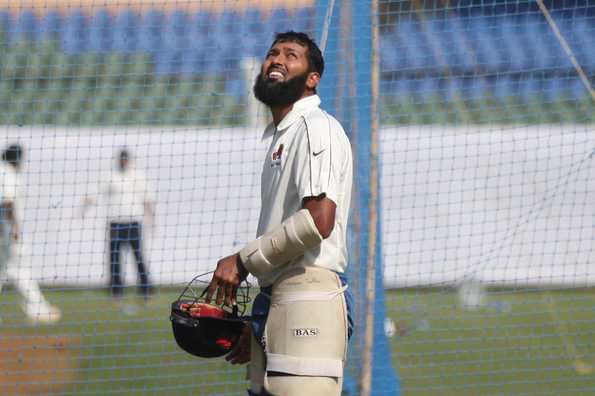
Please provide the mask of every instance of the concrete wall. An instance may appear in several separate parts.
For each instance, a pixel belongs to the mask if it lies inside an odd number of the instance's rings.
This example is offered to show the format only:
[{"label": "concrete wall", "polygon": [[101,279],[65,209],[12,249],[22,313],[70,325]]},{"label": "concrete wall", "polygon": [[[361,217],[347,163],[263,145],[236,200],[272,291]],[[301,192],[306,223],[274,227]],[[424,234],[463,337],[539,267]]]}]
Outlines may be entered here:
[{"label": "concrete wall", "polygon": [[[433,126],[383,129],[381,133],[381,175],[385,278],[387,286],[441,285],[454,283],[472,276],[493,284],[583,285],[595,283],[595,165],[594,161],[595,131],[594,126],[478,127],[459,129]],[[259,210],[259,174],[264,149],[259,131],[244,129],[176,129],[172,128],[80,129],[15,127],[2,130],[2,142],[21,141],[28,155],[24,172],[26,217],[24,227],[24,241],[30,248],[32,261],[22,264],[33,266],[36,277],[46,284],[95,285],[107,283],[104,204],[92,208],[83,219],[80,215],[82,198],[97,195],[100,183],[113,168],[115,152],[124,145],[132,151],[137,167],[144,170],[152,183],[157,202],[157,223],[148,230],[146,248],[152,276],[160,285],[182,284],[198,273],[213,269],[218,258],[233,252],[254,236]],[[127,266],[127,282],[134,282],[136,274],[129,256]]]}]

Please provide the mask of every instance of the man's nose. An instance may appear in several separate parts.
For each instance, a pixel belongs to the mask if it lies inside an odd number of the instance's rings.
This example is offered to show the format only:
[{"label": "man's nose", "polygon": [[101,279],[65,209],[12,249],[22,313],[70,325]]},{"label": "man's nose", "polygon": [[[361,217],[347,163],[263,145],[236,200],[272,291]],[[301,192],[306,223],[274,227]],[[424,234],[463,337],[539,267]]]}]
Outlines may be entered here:
[{"label": "man's nose", "polygon": [[284,58],[283,54],[274,54],[276,55],[272,55],[270,59],[271,63],[271,65],[281,65],[285,58]]}]

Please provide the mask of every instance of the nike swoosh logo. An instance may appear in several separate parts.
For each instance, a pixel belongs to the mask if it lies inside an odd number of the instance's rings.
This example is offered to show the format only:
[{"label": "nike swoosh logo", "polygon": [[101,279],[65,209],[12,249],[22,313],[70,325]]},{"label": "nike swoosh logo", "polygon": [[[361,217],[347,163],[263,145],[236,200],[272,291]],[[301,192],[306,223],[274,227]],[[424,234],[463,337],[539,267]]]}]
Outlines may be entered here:
[{"label": "nike swoosh logo", "polygon": [[317,152],[313,152],[313,154],[312,152],[313,156],[317,156],[326,150],[327,149],[323,149]]}]

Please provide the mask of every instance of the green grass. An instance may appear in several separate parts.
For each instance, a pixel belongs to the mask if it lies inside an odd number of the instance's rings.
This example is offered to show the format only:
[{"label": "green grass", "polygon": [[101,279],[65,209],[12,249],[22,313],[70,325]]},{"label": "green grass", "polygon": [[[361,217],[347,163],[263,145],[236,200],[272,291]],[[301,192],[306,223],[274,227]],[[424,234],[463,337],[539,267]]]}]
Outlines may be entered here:
[{"label": "green grass", "polygon": [[516,395],[589,395],[595,388],[595,372],[578,374],[573,365],[579,359],[595,368],[595,294],[594,290],[517,292],[511,291],[493,291],[489,293],[487,306],[476,311],[464,311],[458,306],[455,293],[451,291],[428,290],[393,291],[387,294],[389,315],[396,323],[401,333],[391,339],[394,366],[398,368],[404,395]]},{"label": "green grass", "polygon": [[179,292],[161,290],[148,305],[144,305],[131,291],[128,297],[124,300],[126,305],[138,307],[138,312],[131,315],[124,314],[121,306],[116,306],[104,291],[79,291],[47,292],[46,297],[61,308],[64,315],[62,321],[56,325],[35,327],[28,326],[18,306],[18,302],[13,291],[4,291],[1,302],[2,333],[18,333],[24,336],[41,334],[62,335],[79,338],[81,343],[69,347],[79,355],[79,368],[76,380],[59,395],[121,395],[130,396],[153,395],[179,395],[184,393],[196,395],[232,395],[245,394],[244,368],[229,365],[222,359],[199,359],[185,353],[175,343],[168,317],[170,303],[176,299]]},{"label": "green grass", "polygon": [[[595,387],[595,373],[580,375],[572,366],[577,358],[595,367],[595,290],[553,291],[490,291],[487,306],[476,311],[464,311],[458,307],[455,293],[451,290],[395,290],[387,292],[387,313],[397,324],[397,333],[390,339],[394,366],[399,372],[403,395],[491,395],[495,396],[522,395],[590,395]],[[221,359],[197,359],[187,354],[177,347],[173,338],[168,317],[170,303],[177,298],[177,290],[161,289],[150,305],[143,306],[131,289],[125,301],[138,307],[138,312],[126,316],[103,291],[47,291],[46,296],[63,310],[64,318],[60,323],[52,326],[30,327],[24,319],[13,290],[7,288],[0,299],[1,334],[17,334],[24,337],[43,334],[73,336],[81,341],[68,347],[78,355],[78,370],[75,382],[58,394],[71,395],[243,395],[246,387],[244,368],[229,365]]]}]

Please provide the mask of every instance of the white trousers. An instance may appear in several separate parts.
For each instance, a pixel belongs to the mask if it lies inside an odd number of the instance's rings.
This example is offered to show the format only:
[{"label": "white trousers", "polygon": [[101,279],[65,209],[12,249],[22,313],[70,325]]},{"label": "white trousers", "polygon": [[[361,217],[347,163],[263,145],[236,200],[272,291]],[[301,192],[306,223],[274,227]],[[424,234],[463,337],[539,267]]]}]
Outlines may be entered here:
[{"label": "white trousers", "polygon": [[0,265],[0,292],[3,284],[9,282],[13,284],[18,293],[22,296],[24,309],[33,312],[39,307],[47,305],[47,302],[41,292],[38,282],[34,278],[30,266],[31,256],[29,251],[23,243],[17,242],[12,242],[0,257],[2,261]]}]

